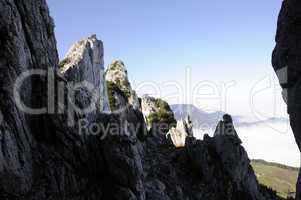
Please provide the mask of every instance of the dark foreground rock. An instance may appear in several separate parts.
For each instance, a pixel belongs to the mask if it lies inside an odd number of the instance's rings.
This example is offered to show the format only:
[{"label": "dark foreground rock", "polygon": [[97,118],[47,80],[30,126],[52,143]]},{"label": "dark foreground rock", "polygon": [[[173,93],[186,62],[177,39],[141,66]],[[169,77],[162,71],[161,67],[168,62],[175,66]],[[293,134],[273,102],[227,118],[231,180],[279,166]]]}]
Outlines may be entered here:
[{"label": "dark foreground rock", "polygon": [[[242,146],[239,138],[232,136],[220,136],[212,138],[206,135],[203,141],[191,138],[187,138],[186,147],[177,149],[167,145],[162,137],[161,143],[159,138],[148,138],[146,142],[146,155],[143,159],[144,166],[146,174],[146,195],[147,199],[202,199],[207,200],[228,199],[235,200],[244,199],[248,200],[255,199],[278,199],[274,192],[265,189],[258,184],[246,152]],[[161,194],[160,198],[158,194]]]},{"label": "dark foreground rock", "polygon": [[[276,39],[276,46],[273,52],[272,61],[273,66],[279,78],[281,85],[283,89],[284,99],[287,99],[288,111],[290,117],[290,121],[292,129],[294,133],[295,139],[301,153],[301,102],[301,34],[301,1],[295,0],[284,0],[282,6],[278,19]],[[301,200],[301,171],[300,173],[296,189],[296,199]]]}]

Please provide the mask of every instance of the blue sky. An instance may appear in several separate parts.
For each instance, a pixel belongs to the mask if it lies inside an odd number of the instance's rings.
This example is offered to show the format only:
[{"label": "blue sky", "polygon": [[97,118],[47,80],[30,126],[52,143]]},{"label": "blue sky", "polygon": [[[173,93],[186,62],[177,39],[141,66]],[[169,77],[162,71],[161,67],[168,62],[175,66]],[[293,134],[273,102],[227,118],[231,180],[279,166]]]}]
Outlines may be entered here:
[{"label": "blue sky", "polygon": [[[278,13],[282,2],[281,0],[254,0],[250,1],[242,0],[230,0],[226,1],[214,0],[111,0],[78,0],[74,1],[68,0],[48,0],[51,13],[55,20],[56,26],[56,35],[60,57],[62,58],[70,46],[76,41],[94,33],[104,42],[105,50],[105,64],[107,65],[114,59],[122,59],[127,66],[134,87],[145,81],[153,81],[160,84],[165,81],[176,81],[185,86],[185,70],[188,65],[191,71],[191,81],[193,85],[203,80],[210,80],[218,85],[223,82],[236,81],[231,94],[229,112],[236,113],[250,113],[250,91],[258,81],[273,74],[272,68],[270,63],[272,50],[275,44],[274,40]],[[265,107],[271,102],[273,91],[269,93],[263,93],[259,99],[259,106]],[[284,116],[285,109],[278,92],[276,93],[277,107],[281,108],[281,112]],[[190,103],[183,100],[170,100],[171,103]],[[169,88],[164,88],[161,96],[169,92]],[[220,109],[218,105],[213,105],[211,109]]]},{"label": "blue sky", "polygon": [[[105,63],[106,67],[113,59],[122,59],[127,66],[131,82],[140,95],[147,93],[164,98],[170,103],[191,103],[207,111],[221,110],[230,114],[244,116],[248,120],[252,121],[263,120],[270,117],[287,117],[286,107],[281,98],[279,86],[271,66],[271,54],[275,44],[274,39],[276,31],[277,17],[281,6],[282,0],[172,0],[47,0],[56,24],[56,35],[61,59],[72,44],[82,38],[95,33],[104,42],[105,52]],[[262,158],[273,161],[299,166],[299,159],[290,156],[297,155],[298,151],[288,124],[283,128],[276,124],[265,124],[264,126],[245,131],[239,130],[248,151],[252,158]],[[209,89],[201,87],[201,99],[195,100],[194,90],[200,84],[210,85]],[[145,82],[153,84],[161,93],[155,92],[153,87],[138,87]],[[270,141],[270,135],[273,134],[273,143],[263,143],[261,133]],[[226,92],[223,88],[234,83]],[[181,91],[176,90],[174,85],[182,87]],[[188,76],[186,70],[189,66]],[[264,151],[268,148],[272,151]]]}]

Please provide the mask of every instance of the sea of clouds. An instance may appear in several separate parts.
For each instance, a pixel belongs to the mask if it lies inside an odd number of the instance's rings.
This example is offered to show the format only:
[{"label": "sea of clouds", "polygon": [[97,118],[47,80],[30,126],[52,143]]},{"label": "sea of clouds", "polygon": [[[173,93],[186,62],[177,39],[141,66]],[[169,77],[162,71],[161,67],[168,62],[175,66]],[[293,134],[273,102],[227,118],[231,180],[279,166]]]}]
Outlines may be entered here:
[{"label": "sea of clouds", "polygon": [[[300,153],[297,146],[292,132],[289,126],[288,122],[282,122],[258,123],[247,126],[236,126],[236,130],[239,136],[243,143],[243,145],[248,153],[250,159],[261,159],[265,160],[269,162],[274,162],[290,166],[296,167],[300,167]],[[205,134],[213,135],[213,130],[205,130],[195,129],[194,132],[195,138],[202,139]]]}]

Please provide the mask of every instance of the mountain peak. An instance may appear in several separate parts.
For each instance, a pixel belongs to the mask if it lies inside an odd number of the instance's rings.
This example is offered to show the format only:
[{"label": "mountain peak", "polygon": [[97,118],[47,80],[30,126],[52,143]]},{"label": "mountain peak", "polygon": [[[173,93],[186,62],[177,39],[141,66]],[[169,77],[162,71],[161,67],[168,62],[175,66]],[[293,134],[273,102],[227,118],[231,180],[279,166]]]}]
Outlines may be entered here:
[{"label": "mountain peak", "polygon": [[103,70],[104,69],[103,54],[103,44],[101,40],[98,40],[96,35],[94,34],[75,43],[69,50],[65,57],[60,63],[60,71],[63,73],[77,65],[82,61],[89,62]]},{"label": "mountain peak", "polygon": [[[109,104],[118,104],[118,106],[116,105],[111,105],[111,108],[118,108],[124,107],[127,102],[132,105],[135,109],[139,109],[140,105],[137,94],[136,93],[132,88],[130,82],[128,78],[128,73],[125,65],[123,61],[121,60],[114,60],[108,67],[105,74],[105,78],[109,86],[109,92],[111,95],[109,96],[111,103]],[[117,89],[121,90],[119,92],[122,92],[122,95],[118,95],[118,93]],[[116,103],[119,102],[121,103]]]},{"label": "mountain peak", "polygon": [[[101,111],[109,111],[109,106],[106,83],[105,84],[104,69],[103,45],[102,41],[98,40],[95,34],[80,40],[73,45],[68,52],[63,61],[60,62],[60,71],[66,79],[67,81],[71,81],[77,83],[82,83],[87,82],[95,87],[94,91],[92,93],[97,96],[96,104],[96,108]],[[81,88],[81,92],[78,98],[83,98],[87,92]],[[78,101],[82,103],[82,99]],[[91,101],[87,98],[87,102]]]}]

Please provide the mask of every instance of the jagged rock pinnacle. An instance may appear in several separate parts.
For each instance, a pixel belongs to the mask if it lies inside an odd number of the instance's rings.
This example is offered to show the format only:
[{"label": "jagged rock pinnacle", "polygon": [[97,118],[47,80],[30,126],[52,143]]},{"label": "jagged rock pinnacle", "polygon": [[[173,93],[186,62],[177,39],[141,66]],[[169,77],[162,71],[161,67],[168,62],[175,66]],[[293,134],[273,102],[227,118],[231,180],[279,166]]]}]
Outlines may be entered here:
[{"label": "jagged rock pinnacle", "polygon": [[[68,81],[72,81],[78,83],[85,81],[92,84],[96,88],[94,90],[98,97],[96,102],[96,106],[99,111],[109,111],[109,104],[107,92],[107,88],[104,76],[103,45],[102,41],[98,40],[95,34],[90,36],[90,37],[82,39],[73,45],[68,52],[65,58],[60,63],[60,71]],[[83,100],[79,100],[80,103]]]},{"label": "jagged rock pinnacle", "polygon": [[167,130],[162,131],[167,133],[169,129],[172,125],[176,125],[176,121],[174,117],[174,114],[170,107],[168,103],[159,98],[155,98],[148,95],[144,95],[141,99],[141,104],[142,112],[145,118],[146,123],[148,127],[148,129],[152,128],[153,125],[163,123],[168,127]]},{"label": "jagged rock pinnacle", "polygon": [[[140,109],[140,105],[137,94],[136,93],[132,88],[128,78],[128,74],[127,70],[123,61],[119,60],[114,60],[108,67],[105,74],[105,78],[108,83],[109,87],[109,91],[111,88],[111,90],[117,87],[122,93],[122,96],[126,97],[124,101],[120,95],[115,94],[115,96],[112,92],[108,91],[111,93],[110,97],[110,104],[119,104],[117,105],[111,105],[111,108],[114,107],[116,108],[125,107],[127,103],[128,103],[133,106],[134,109]],[[118,102],[120,103],[115,103]]]}]

